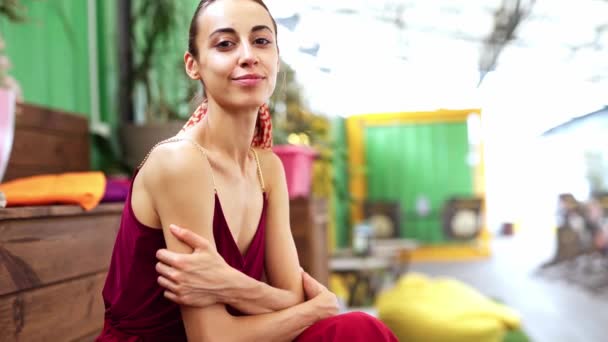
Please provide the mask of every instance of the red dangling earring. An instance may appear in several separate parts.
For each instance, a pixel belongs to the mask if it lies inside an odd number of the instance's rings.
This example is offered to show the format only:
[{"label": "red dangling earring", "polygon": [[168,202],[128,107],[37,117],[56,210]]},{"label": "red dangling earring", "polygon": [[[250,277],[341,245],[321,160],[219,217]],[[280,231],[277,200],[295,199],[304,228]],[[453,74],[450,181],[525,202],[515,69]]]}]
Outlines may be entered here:
[{"label": "red dangling earring", "polygon": [[258,112],[258,117],[256,123],[256,132],[252,142],[252,146],[264,149],[268,149],[271,148],[273,143],[272,138],[272,122],[270,114],[269,107],[264,103],[260,108]]}]

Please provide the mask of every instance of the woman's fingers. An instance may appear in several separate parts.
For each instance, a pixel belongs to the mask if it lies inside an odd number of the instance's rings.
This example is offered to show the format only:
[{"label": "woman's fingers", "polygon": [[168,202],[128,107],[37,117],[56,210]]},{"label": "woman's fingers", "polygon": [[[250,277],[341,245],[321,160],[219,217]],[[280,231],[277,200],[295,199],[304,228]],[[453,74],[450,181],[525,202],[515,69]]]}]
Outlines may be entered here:
[{"label": "woman's fingers", "polygon": [[178,271],[177,271],[173,268],[161,262],[158,262],[155,268],[158,273],[162,276],[174,282],[178,280]]},{"label": "woman's fingers", "polygon": [[178,296],[173,293],[169,291],[165,291],[164,293],[164,297],[178,304],[182,304]]},{"label": "woman's fingers", "polygon": [[303,271],[302,274],[302,278],[304,291],[307,299],[310,299],[315,297],[320,293],[321,293],[324,288],[320,283],[310,276],[307,272]]},{"label": "woman's fingers", "polygon": [[159,249],[156,254],[157,259],[163,263],[167,265],[169,265],[173,267],[178,267],[180,263],[180,258],[182,258],[183,254],[170,251],[166,249]]},{"label": "woman's fingers", "polygon": [[175,225],[171,225],[170,230],[174,236],[184,243],[191,247],[195,250],[199,249],[202,250],[209,248],[209,241],[206,239],[188,229],[181,228]]},{"label": "woman's fingers", "polygon": [[179,290],[178,285],[174,282],[162,276],[159,276],[157,280],[158,284],[171,292],[175,294],[179,294]]}]

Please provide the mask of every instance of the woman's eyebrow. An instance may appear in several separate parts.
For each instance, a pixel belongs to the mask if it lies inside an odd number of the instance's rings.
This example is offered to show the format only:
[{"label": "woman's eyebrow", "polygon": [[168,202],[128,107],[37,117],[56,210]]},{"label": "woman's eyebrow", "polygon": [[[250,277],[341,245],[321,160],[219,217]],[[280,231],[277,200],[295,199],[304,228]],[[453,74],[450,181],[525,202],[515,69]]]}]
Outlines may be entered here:
[{"label": "woman's eyebrow", "polygon": [[[237,33],[235,29],[230,27],[225,27],[227,28],[221,28],[217,29],[210,34],[209,37],[211,37],[215,35],[215,34],[222,33],[236,34]],[[271,28],[265,25],[256,25],[251,29],[251,33],[263,30],[267,30],[272,33],[274,33]]]},{"label": "woman's eyebrow", "polygon": [[228,27],[229,28],[220,28],[212,32],[209,36],[210,37],[214,36],[216,34],[221,33],[225,33],[236,34],[236,30]]},{"label": "woman's eyebrow", "polygon": [[271,33],[275,33],[272,30],[272,29],[265,25],[255,25],[251,30],[251,32],[255,32],[263,30],[267,30],[271,32]]}]

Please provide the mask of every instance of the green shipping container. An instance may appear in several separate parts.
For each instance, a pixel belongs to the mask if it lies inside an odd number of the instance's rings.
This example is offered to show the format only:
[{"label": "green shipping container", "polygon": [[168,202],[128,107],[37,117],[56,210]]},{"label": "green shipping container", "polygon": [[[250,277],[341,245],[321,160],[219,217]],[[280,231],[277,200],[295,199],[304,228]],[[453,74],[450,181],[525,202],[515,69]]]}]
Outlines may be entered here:
[{"label": "green shipping container", "polygon": [[[424,243],[440,243],[445,241],[442,228],[441,213],[445,200],[454,195],[473,195],[472,170],[467,161],[468,151],[468,138],[466,122],[453,123],[405,124],[386,126],[369,126],[365,128],[365,149],[368,172],[367,176],[368,198],[372,200],[386,200],[399,201],[401,205],[401,227],[400,236],[419,240]],[[430,205],[428,215],[419,215],[416,204],[420,198],[426,198]]]}]

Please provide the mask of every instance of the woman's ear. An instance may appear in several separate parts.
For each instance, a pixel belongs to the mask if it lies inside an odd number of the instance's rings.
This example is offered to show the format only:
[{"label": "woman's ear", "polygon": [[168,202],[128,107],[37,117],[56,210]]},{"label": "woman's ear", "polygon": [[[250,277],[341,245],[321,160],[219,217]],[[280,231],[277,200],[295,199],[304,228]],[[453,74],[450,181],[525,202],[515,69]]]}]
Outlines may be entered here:
[{"label": "woman's ear", "polygon": [[185,70],[189,77],[194,80],[200,80],[201,78],[199,67],[198,63],[194,57],[190,52],[186,52],[184,55]]}]

